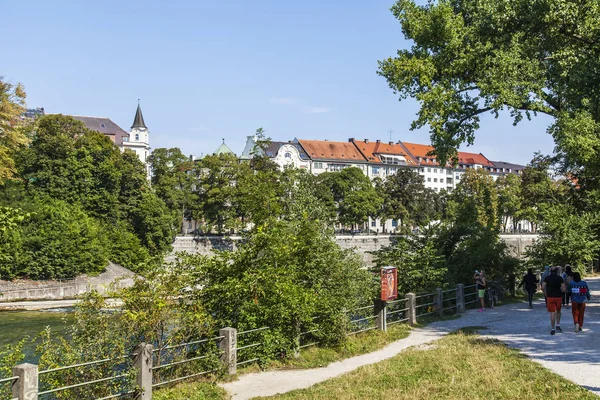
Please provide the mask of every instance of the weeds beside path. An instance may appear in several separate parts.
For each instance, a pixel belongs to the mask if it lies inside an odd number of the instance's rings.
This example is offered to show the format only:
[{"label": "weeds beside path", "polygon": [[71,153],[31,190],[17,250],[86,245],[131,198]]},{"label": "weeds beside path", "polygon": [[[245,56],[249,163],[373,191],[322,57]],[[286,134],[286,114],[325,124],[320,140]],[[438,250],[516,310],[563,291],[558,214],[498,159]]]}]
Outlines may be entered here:
[{"label": "weeds beside path", "polygon": [[354,370],[362,366],[376,363],[393,357],[407,348],[429,343],[463,327],[474,326],[485,326],[485,337],[497,339],[522,352],[545,367],[599,395],[600,393],[600,278],[588,279],[593,298],[586,312],[586,332],[579,334],[572,332],[570,310],[563,313],[563,325],[566,333],[549,336],[549,320],[542,301],[537,301],[533,309],[529,309],[525,303],[511,304],[482,312],[471,310],[458,319],[435,322],[425,327],[414,329],[408,337],[393,343],[378,351],[333,363],[324,368],[318,368],[305,370],[275,371],[248,374],[239,377],[237,381],[221,384],[235,400],[248,399],[259,396],[269,396],[307,387]]}]

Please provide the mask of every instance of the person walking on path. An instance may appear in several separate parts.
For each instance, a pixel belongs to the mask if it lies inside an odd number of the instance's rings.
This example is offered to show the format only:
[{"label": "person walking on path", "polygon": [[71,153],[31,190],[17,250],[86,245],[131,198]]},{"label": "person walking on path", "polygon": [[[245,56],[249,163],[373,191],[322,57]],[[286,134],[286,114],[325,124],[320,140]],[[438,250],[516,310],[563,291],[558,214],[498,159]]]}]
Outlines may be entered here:
[{"label": "person walking on path", "polygon": [[485,298],[486,282],[485,273],[483,270],[479,271],[476,270],[475,273],[474,278],[476,282],[476,287],[479,299],[480,299],[481,308],[478,311],[480,312],[485,311]]},{"label": "person walking on path", "polygon": [[591,298],[588,286],[586,282],[582,280],[579,272],[574,272],[572,280],[568,283],[568,291],[570,291],[572,299],[572,312],[575,328],[574,327],[575,332],[582,332],[583,330],[584,315],[587,301]]},{"label": "person walking on path", "polygon": [[533,308],[532,302],[533,296],[536,292],[539,281],[533,273],[532,268],[529,268],[527,274],[523,278],[521,282],[518,287],[524,287],[528,294],[528,298],[529,308]]},{"label": "person walking on path", "polygon": [[552,267],[550,270],[550,275],[546,276],[542,284],[542,290],[547,298],[547,309],[550,314],[551,330],[550,334],[554,335],[556,331],[563,332],[560,326],[561,312],[561,306],[563,295],[566,289],[566,288],[563,278],[558,273],[558,267]]},{"label": "person walking on path", "polygon": [[563,296],[563,301],[562,305],[569,309],[569,301],[570,297],[569,284],[573,277],[572,267],[568,264],[567,263],[565,267],[565,271],[562,275],[562,277],[565,282],[567,289]]},{"label": "person walking on path", "polygon": [[[543,283],[545,279],[550,273],[550,268],[549,266],[545,266],[544,268],[544,272],[541,274],[540,281],[541,282]],[[547,305],[547,298],[544,292],[545,305],[546,303]]]}]

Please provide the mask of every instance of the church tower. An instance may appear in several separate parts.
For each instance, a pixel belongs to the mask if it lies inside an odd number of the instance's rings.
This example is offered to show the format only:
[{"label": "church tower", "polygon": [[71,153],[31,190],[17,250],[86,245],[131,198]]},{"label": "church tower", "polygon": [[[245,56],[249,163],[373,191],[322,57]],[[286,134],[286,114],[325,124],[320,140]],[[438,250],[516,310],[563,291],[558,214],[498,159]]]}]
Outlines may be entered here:
[{"label": "church tower", "polygon": [[141,108],[138,99],[138,104],[133,123],[130,131],[128,140],[124,140],[123,145],[123,149],[130,149],[136,153],[146,168],[148,178],[150,178],[150,168],[148,162],[148,158],[150,154],[149,137],[149,132],[147,127],[145,124]]}]

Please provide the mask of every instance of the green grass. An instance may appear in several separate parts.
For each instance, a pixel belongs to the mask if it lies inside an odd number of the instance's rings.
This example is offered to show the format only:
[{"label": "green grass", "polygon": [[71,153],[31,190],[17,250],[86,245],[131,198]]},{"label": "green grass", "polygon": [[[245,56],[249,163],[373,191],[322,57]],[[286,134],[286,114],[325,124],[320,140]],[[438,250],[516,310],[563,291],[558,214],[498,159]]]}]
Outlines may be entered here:
[{"label": "green grass", "polygon": [[457,399],[461,398],[476,399],[598,399],[592,393],[531,361],[525,356],[494,339],[488,339],[472,333],[482,327],[473,327],[448,336],[433,343],[426,349],[410,349],[389,360],[360,368],[352,372],[305,389],[267,398],[280,400],[289,399],[299,400],[306,399],[342,399],[346,400],[361,399]]},{"label": "green grass", "polygon": [[205,382],[191,382],[177,385],[177,387],[154,390],[152,398],[156,400],[225,400],[229,398],[225,390],[211,383]]},{"label": "green grass", "polygon": [[267,369],[302,369],[324,367],[331,363],[355,356],[372,352],[380,349],[393,342],[407,337],[410,332],[410,327],[405,324],[395,324],[388,327],[387,333],[377,330],[369,331],[349,336],[348,341],[338,348],[329,348],[309,347],[300,352],[298,358],[291,358],[281,361],[274,361],[269,364]]},{"label": "green grass", "polygon": [[[272,361],[265,368],[269,370],[278,369],[299,369],[323,367],[333,362],[378,350],[393,342],[407,337],[411,329],[405,324],[396,324],[388,327],[387,333],[375,330],[357,334],[349,337],[347,342],[338,348],[328,348],[310,347],[302,350],[297,358],[292,358],[281,361]],[[198,399],[217,400],[223,400],[228,399],[226,392],[213,384],[205,382],[190,382],[167,389],[162,389],[156,392],[156,399],[163,400],[194,400]],[[238,374],[261,371],[257,365],[238,369]],[[227,376],[222,379],[226,381],[236,378]]]}]

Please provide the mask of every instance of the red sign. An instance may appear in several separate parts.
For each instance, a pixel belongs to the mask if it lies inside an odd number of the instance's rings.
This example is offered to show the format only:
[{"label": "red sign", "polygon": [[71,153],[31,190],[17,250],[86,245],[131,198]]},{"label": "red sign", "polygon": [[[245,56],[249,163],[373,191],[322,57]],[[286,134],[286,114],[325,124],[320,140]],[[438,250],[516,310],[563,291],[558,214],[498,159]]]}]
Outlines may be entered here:
[{"label": "red sign", "polygon": [[381,301],[387,301],[396,299],[398,295],[397,272],[397,267],[381,267]]}]

